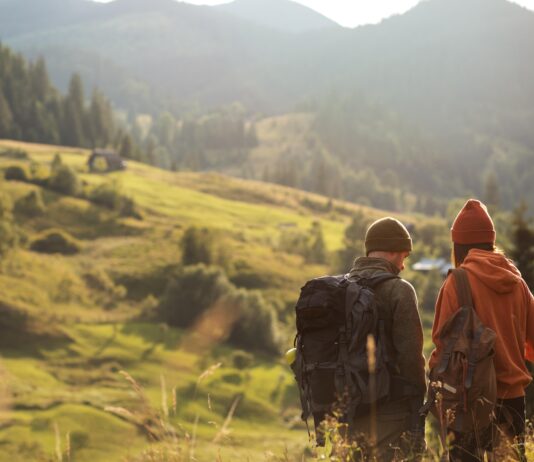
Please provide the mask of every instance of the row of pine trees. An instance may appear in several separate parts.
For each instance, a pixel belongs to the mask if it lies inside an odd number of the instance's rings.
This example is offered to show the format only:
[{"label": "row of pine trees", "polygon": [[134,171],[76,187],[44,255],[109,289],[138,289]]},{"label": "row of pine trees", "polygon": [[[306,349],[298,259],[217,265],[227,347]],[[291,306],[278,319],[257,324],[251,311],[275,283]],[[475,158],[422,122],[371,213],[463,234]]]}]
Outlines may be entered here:
[{"label": "row of pine trees", "polygon": [[72,76],[67,94],[63,96],[50,82],[45,62],[42,58],[30,64],[20,55],[0,44],[0,137],[33,142],[81,147],[106,146],[116,142],[117,131],[111,103],[95,88],[87,105],[82,81],[78,73]]}]

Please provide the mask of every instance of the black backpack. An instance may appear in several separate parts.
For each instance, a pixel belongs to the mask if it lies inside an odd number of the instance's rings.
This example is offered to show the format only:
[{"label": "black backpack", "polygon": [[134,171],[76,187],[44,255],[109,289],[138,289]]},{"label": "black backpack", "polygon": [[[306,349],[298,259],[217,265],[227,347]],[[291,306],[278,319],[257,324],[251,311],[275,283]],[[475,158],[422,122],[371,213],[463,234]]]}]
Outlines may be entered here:
[{"label": "black backpack", "polygon": [[[308,281],[302,289],[295,308],[297,332],[295,340],[296,358],[292,365],[298,385],[302,409],[302,419],[306,422],[311,415],[314,419],[317,444],[322,445],[324,441],[320,429],[320,423],[335,412],[341,421],[350,425],[356,415],[367,412],[372,399],[378,402],[387,399],[390,391],[390,376],[383,321],[379,319],[373,290],[379,283],[399,277],[385,272],[368,279],[350,278],[346,275],[321,277]],[[370,392],[367,344],[369,334],[374,337],[376,346],[375,384],[374,393]]]}]

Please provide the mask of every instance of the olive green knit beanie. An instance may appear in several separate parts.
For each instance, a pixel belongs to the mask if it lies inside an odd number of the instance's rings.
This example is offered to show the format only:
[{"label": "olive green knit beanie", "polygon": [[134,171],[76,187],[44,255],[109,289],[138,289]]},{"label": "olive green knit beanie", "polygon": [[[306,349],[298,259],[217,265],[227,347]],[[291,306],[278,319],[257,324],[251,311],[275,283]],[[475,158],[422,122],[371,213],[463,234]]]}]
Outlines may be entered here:
[{"label": "olive green knit beanie", "polygon": [[412,241],[409,233],[405,226],[397,219],[389,217],[385,217],[376,221],[370,225],[366,233],[365,240],[365,248],[367,256],[371,251],[382,251],[399,252],[412,250]]}]

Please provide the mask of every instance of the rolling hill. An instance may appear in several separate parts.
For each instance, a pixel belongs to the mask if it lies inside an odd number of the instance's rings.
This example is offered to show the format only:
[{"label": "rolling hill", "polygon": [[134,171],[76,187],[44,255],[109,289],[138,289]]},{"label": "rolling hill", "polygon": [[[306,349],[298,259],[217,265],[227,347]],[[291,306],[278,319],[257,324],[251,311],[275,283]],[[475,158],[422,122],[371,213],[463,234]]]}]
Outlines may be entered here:
[{"label": "rolling hill", "polygon": [[[308,22],[310,10],[287,0],[257,4],[257,0],[244,0],[217,7],[200,7],[167,0],[119,0],[106,4],[97,4],[84,0],[44,0],[31,5],[40,15],[25,15],[27,3],[5,0],[0,5],[0,25],[3,41],[32,56],[44,54],[54,77],[64,87],[72,70],[80,70],[88,82],[101,86],[119,105],[128,106],[125,91],[137,84],[156,96],[169,95],[184,103],[198,102],[210,106],[242,100],[251,110],[284,110],[307,97],[317,97],[334,88],[340,92],[357,90],[373,96],[419,122],[462,124],[476,122],[490,108],[505,118],[512,109],[526,111],[534,98],[531,83],[534,71],[529,58],[529,46],[533,40],[534,13],[504,0],[432,0],[423,2],[403,15],[392,17],[375,26],[359,27],[353,30],[336,27],[292,33],[261,25],[244,10],[267,19],[281,8],[292,12],[277,15],[295,24]],[[71,56],[75,69],[60,67],[66,56]]]},{"label": "rolling hill", "polygon": [[[14,218],[20,237],[20,247],[3,259],[0,271],[0,358],[3,391],[0,395],[0,458],[22,461],[62,456],[81,461],[147,460],[141,456],[160,427],[149,423],[162,418],[179,439],[164,439],[150,450],[159,450],[170,441],[172,448],[195,452],[199,460],[211,460],[218,452],[223,460],[245,460],[279,456],[300,458],[306,450],[306,432],[298,423],[297,397],[290,372],[277,358],[252,348],[237,350],[218,332],[225,323],[210,324],[208,315],[186,328],[169,327],[154,318],[170,280],[181,277],[182,237],[190,226],[212,229],[227,258],[218,263],[240,291],[240,298],[247,293],[259,293],[274,308],[283,345],[289,345],[293,332],[291,312],[295,297],[304,279],[330,271],[328,265],[308,263],[290,247],[281,248],[284,236],[304,235],[315,220],[321,224],[327,250],[331,253],[342,247],[343,231],[354,215],[369,219],[384,215],[381,211],[337,201],[332,204],[324,197],[266,183],[241,180],[212,173],[172,173],[130,161],[127,171],[107,174],[88,173],[85,164],[89,152],[80,149],[6,141],[0,141],[0,170],[3,176],[9,167],[30,170],[33,178],[45,178],[59,153],[62,165],[76,170],[85,192],[76,196],[61,194],[37,181],[1,181],[0,196],[3,205],[7,196],[15,204]],[[127,217],[93,201],[93,192],[102,184],[113,185],[133,200],[139,214]],[[32,250],[32,243],[52,228],[75,238],[79,249],[74,255],[49,254]],[[20,199],[34,193],[42,197],[44,212],[30,214],[20,207]],[[423,217],[400,217],[406,220],[417,220],[418,227],[436,222]],[[228,424],[224,424],[230,408],[239,400]],[[120,371],[128,372],[139,385],[133,385]]]},{"label": "rolling hill", "polygon": [[[261,118],[258,113],[293,112],[296,105],[316,116],[312,137],[319,138],[335,164],[348,165],[353,174],[368,170],[388,189],[392,171],[395,184],[403,184],[401,194],[427,195],[440,206],[433,208],[442,214],[446,201],[459,195],[483,195],[486,181],[493,176],[504,186],[501,200],[505,208],[512,208],[524,197],[531,202],[532,172],[521,165],[531,163],[534,155],[534,86],[534,67],[529,52],[534,39],[534,13],[506,0],[428,0],[404,14],[386,19],[377,25],[360,27],[352,30],[339,27],[314,28],[298,33],[266,26],[250,18],[238,17],[225,9],[251,12],[256,0],[243,0],[221,7],[202,7],[166,0],[118,0],[103,5],[81,0],[44,0],[34,5],[42,14],[39,23],[24,15],[25,2],[5,0],[0,4],[0,25],[5,42],[33,57],[44,54],[53,79],[64,87],[73,70],[81,71],[88,86],[101,86],[116,104],[132,113],[149,112],[157,114],[166,109],[182,119],[231,103],[241,102],[250,118]],[[282,0],[253,9],[264,18],[278,6],[293,9],[285,17],[295,24],[308,22],[309,10]],[[373,204],[392,208],[392,190],[384,201],[371,199]],[[340,196],[355,201],[354,192]],[[436,171],[448,172],[436,179]],[[310,188],[328,194],[324,188]],[[231,164],[226,171],[237,170]],[[360,188],[351,184],[347,190]]]}]

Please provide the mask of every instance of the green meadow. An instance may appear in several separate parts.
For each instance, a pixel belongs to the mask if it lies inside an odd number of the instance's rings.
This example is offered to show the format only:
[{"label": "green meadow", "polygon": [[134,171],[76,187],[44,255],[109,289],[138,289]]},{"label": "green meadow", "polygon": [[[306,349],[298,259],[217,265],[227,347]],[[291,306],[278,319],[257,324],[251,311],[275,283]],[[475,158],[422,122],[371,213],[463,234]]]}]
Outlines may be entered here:
[{"label": "green meadow", "polygon": [[[0,186],[13,203],[33,190],[41,192],[47,212],[35,217],[14,217],[21,238],[18,247],[3,260],[0,278],[2,404],[0,432],[0,459],[13,461],[48,460],[105,461],[138,460],[150,444],[160,445],[144,427],[148,405],[155,415],[167,416],[179,439],[183,460],[299,460],[309,452],[307,432],[299,419],[298,400],[291,373],[281,358],[251,350],[245,366],[237,364],[235,349],[210,336],[214,325],[194,325],[187,329],[177,329],[147,319],[146,312],[154,309],[164,289],[161,282],[168,270],[181,262],[180,239],[190,225],[212,228],[230,261],[239,261],[268,282],[259,289],[266,298],[290,306],[304,280],[329,271],[328,265],[306,264],[301,256],[278,249],[278,240],[285,229],[306,232],[315,220],[321,224],[327,249],[332,253],[343,245],[343,232],[358,207],[345,203],[321,213],[313,208],[326,205],[327,198],[283,187],[207,173],[172,173],[131,161],[126,171],[107,174],[91,174],[86,169],[87,150],[1,141],[0,149],[22,149],[29,153],[29,159],[0,158],[1,170],[16,165],[46,175],[56,154],[60,154],[62,163],[75,169],[85,189],[107,182],[116,184],[122,194],[134,200],[143,219],[122,218],[82,197],[63,195],[28,181],[3,181]],[[76,255],[45,254],[29,250],[29,243],[48,229],[60,229],[75,238],[81,249]],[[92,278],[106,279],[118,296],[90,283]],[[282,325],[283,345],[291,346],[292,325]],[[143,390],[142,399],[122,373],[129,374]],[[377,217],[380,212],[362,207],[363,212]]]},{"label": "green meadow", "polygon": [[[301,286],[308,279],[335,271],[335,257],[347,244],[346,230],[355,215],[369,221],[389,213],[281,186],[229,177],[215,173],[172,172],[130,161],[125,171],[110,173],[89,173],[86,163],[90,151],[61,147],[0,141],[0,171],[19,166],[29,177],[22,181],[2,180],[0,192],[13,205],[13,221],[19,244],[6,254],[0,266],[0,460],[21,461],[293,461],[325,459],[310,444],[304,423],[300,419],[299,399],[292,375],[281,352],[292,346],[294,331],[293,306]],[[277,353],[268,352],[259,345],[235,346],[230,340],[235,319],[224,309],[209,309],[183,328],[171,327],[162,320],[160,308],[170,282],[183,273],[183,237],[191,227],[209,229],[215,244],[213,265],[244,294],[257,293],[275,312]],[[446,245],[446,225],[441,218],[415,215],[400,218],[416,225],[417,238],[414,260]],[[283,242],[289,236],[306,236],[313,227],[321,229],[327,260],[315,264]],[[439,276],[427,277],[406,268],[404,275],[419,289],[423,324],[428,333],[432,323],[432,300],[440,283]],[[75,195],[61,194],[41,180],[51,175],[58,153],[62,163],[75,171],[81,190]],[[136,212],[124,215],[91,199],[91,192],[106,184],[133,204]],[[71,254],[37,251],[34,244],[51,230],[64,234],[76,250]],[[41,213],[22,214],[18,204],[33,191],[42,198]],[[14,149],[24,150],[28,156],[1,155]],[[426,354],[433,348],[428,334],[425,343]],[[268,138],[268,125],[259,129],[262,137]],[[429,442],[438,444],[430,429]]]}]

